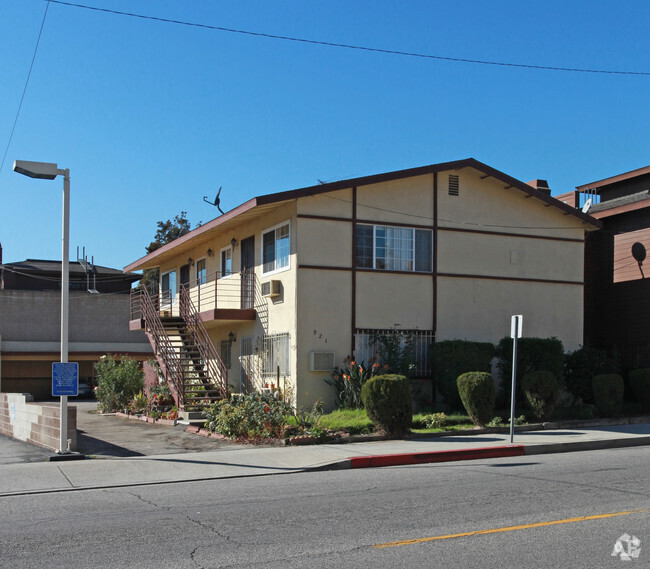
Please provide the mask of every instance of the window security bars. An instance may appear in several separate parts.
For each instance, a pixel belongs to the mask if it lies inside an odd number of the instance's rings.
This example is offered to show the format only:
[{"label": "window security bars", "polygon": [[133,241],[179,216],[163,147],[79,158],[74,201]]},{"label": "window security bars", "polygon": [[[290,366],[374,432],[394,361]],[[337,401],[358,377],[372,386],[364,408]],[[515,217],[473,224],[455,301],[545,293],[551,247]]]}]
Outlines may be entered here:
[{"label": "window security bars", "polygon": [[279,333],[264,336],[261,341],[261,349],[259,356],[261,367],[261,375],[264,379],[277,377],[278,369],[280,377],[288,377],[290,374],[290,333]]},{"label": "window security bars", "polygon": [[435,338],[434,331],[428,330],[365,329],[356,331],[355,338],[355,361],[362,362],[369,366],[371,361],[382,364],[381,358],[382,344],[381,337],[398,336],[400,348],[403,351],[409,338],[413,338],[413,344],[415,369],[413,375],[415,377],[430,377],[432,373],[429,349]]}]

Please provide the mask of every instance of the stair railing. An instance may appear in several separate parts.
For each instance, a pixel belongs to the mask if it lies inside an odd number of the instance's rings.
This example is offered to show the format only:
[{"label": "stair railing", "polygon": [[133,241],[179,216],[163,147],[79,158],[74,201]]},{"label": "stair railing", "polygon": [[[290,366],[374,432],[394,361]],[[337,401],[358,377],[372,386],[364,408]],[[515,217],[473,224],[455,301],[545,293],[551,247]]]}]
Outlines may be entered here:
[{"label": "stair railing", "polygon": [[138,297],[136,302],[139,306],[139,311],[144,321],[145,331],[151,342],[156,356],[165,377],[173,386],[178,398],[177,402],[180,410],[184,410],[185,402],[184,376],[179,356],[162,324],[160,317],[158,304],[159,299],[157,294],[154,299],[144,288],[133,290],[131,294]]},{"label": "stair railing", "polygon": [[227,382],[228,374],[227,369],[221,357],[209,336],[191,298],[189,283],[181,285],[179,304],[180,315],[186,321],[187,331],[191,333],[195,344],[199,352],[204,363],[210,379],[217,387],[222,398],[227,398],[227,392],[228,386]]}]

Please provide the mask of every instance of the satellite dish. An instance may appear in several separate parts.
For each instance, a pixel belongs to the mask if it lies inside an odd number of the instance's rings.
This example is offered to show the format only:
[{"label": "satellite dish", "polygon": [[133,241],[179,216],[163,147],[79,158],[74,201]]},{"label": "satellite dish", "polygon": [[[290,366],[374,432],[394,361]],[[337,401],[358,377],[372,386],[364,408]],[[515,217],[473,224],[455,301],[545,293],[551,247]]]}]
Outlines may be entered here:
[{"label": "satellite dish", "polygon": [[581,212],[586,214],[589,210],[592,204],[592,198],[588,198],[584,205]]}]

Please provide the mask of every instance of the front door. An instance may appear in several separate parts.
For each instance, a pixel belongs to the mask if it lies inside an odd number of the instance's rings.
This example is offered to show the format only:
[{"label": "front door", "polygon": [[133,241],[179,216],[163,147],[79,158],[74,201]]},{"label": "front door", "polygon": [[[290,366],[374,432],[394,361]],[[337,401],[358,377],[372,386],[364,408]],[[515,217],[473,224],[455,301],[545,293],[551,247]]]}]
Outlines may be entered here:
[{"label": "front door", "polygon": [[253,235],[242,240],[240,244],[241,264],[241,309],[248,309],[254,307],[254,274],[255,252],[255,240]]},{"label": "front door", "polygon": [[180,267],[180,287],[185,286],[189,284],[190,278],[190,264],[186,264]]}]

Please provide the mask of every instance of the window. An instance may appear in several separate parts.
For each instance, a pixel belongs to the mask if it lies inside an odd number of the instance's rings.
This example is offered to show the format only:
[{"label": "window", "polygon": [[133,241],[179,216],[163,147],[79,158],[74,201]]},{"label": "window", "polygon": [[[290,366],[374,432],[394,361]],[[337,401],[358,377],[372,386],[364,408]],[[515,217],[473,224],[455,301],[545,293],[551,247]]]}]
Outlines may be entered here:
[{"label": "window", "polygon": [[290,333],[281,333],[279,334],[273,334],[264,336],[262,340],[261,365],[262,369],[262,378],[275,378],[278,373],[278,369],[281,377],[288,377],[290,374]]},{"label": "window", "polygon": [[161,292],[163,296],[167,296],[172,299],[176,296],[176,271],[170,271],[170,272],[164,273],[161,278]]},{"label": "window", "polygon": [[206,266],[206,259],[201,259],[196,261],[196,276],[197,284],[205,284],[207,279]]},{"label": "window", "polygon": [[222,340],[220,344],[220,355],[223,362],[226,368],[230,370],[231,366],[232,342],[229,340]]},{"label": "window", "polygon": [[221,250],[221,278],[226,277],[232,275],[232,246]]},{"label": "window", "polygon": [[357,329],[355,335],[355,359],[360,362],[365,362],[367,366],[372,362],[377,363],[381,366],[391,360],[408,365],[414,377],[430,377],[432,373],[432,363],[430,357],[430,348],[435,339],[435,333],[431,330],[404,330],[394,329],[380,330],[374,329],[361,330]]},{"label": "window", "polygon": [[280,271],[289,267],[290,239],[290,226],[288,222],[269,230],[262,234],[262,254],[263,274]]},{"label": "window", "polygon": [[356,263],[358,268],[365,268],[383,270],[425,272],[431,272],[433,251],[432,236],[432,231],[412,228],[359,224],[356,230]]}]

